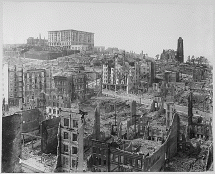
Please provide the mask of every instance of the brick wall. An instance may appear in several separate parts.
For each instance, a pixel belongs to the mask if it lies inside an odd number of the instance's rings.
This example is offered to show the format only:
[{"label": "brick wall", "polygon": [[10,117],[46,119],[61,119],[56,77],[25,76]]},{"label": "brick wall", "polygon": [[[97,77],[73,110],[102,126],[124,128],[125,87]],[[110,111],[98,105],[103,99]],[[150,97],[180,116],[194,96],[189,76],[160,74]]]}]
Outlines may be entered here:
[{"label": "brick wall", "polygon": [[11,173],[21,173],[21,167],[19,163],[19,159],[21,156],[21,150],[22,146],[21,141],[21,114],[15,114],[10,116],[4,117],[2,119],[2,172]]},{"label": "brick wall", "polygon": [[41,151],[44,153],[52,153],[57,154],[57,148],[58,142],[57,138],[58,128],[60,120],[59,116],[58,118],[55,118],[48,120],[43,121],[41,125],[41,138],[42,136],[41,143]]},{"label": "brick wall", "polygon": [[39,129],[40,124],[43,119],[42,113],[38,110],[40,109],[30,109],[32,110],[27,110],[22,112],[22,132],[24,133],[31,132],[36,130],[40,130]]}]

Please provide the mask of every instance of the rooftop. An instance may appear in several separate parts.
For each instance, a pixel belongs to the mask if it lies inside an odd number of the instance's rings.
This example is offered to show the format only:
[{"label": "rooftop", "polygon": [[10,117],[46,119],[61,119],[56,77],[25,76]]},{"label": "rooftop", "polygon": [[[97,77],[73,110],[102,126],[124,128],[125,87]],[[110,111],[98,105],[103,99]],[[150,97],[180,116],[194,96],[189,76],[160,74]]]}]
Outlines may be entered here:
[{"label": "rooftop", "polygon": [[83,31],[79,30],[69,29],[65,30],[55,30],[49,31],[47,32],[52,32],[65,31],[73,31],[82,32],[94,34],[95,33]]}]

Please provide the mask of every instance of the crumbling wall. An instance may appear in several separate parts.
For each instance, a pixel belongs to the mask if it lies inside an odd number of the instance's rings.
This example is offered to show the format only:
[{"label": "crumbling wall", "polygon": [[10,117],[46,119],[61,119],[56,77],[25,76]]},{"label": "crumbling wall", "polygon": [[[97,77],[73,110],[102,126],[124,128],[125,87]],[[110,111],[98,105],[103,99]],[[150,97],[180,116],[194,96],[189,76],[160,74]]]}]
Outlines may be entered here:
[{"label": "crumbling wall", "polygon": [[158,150],[150,156],[145,158],[144,165],[144,171],[158,172],[159,171],[163,168],[166,159],[169,159],[174,156],[177,152],[178,133],[179,125],[179,117],[176,113],[173,120],[170,129],[169,134],[166,140]]},{"label": "crumbling wall", "polygon": [[61,159],[61,127],[59,122],[58,127],[57,131],[58,129],[57,137],[58,144],[57,145],[57,160],[55,166],[55,170],[54,171],[55,173],[60,172],[61,172],[61,166],[62,168]]},{"label": "crumbling wall", "polygon": [[4,117],[2,117],[2,172],[11,173],[21,173],[21,167],[19,163],[19,158],[21,158],[21,128],[22,130],[21,123],[21,114],[15,114],[10,116]]},{"label": "crumbling wall", "polygon": [[57,138],[58,130],[58,126],[60,122],[60,118],[58,117],[59,118],[55,118],[48,120],[43,121],[41,125],[41,138],[42,136],[41,143],[41,151],[44,153],[50,153],[57,154],[57,148],[58,142]]},{"label": "crumbling wall", "polygon": [[39,130],[40,126],[40,122],[41,122],[43,118],[42,113],[38,110],[40,109],[30,109],[32,110],[27,110],[22,112],[22,132],[24,133],[33,132],[31,131]]}]

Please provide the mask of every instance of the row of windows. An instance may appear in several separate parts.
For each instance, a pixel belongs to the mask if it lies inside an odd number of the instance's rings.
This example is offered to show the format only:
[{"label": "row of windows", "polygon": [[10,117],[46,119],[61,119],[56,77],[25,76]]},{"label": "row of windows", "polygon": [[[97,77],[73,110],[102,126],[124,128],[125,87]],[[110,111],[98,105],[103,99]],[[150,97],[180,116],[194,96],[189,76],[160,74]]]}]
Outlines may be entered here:
[{"label": "row of windows", "polygon": [[[69,166],[69,161],[68,157],[62,156],[62,162],[63,166]],[[77,166],[77,160],[73,159],[72,160],[72,168],[76,168]],[[64,170],[63,172],[69,172],[65,170]]]},{"label": "row of windows", "polygon": [[[70,119],[68,118],[64,118],[64,126],[69,127],[69,123]],[[72,124],[73,122],[73,128],[78,128],[78,120],[73,120]]]},{"label": "row of windows", "polygon": [[83,83],[84,81],[84,77],[82,75],[82,79],[80,76],[80,78],[76,78],[74,79],[74,83]]},{"label": "row of windows", "polygon": [[142,168],[142,160],[138,160],[129,158],[125,159],[124,156],[117,155],[113,154],[111,154],[111,161],[114,162],[123,163],[121,164],[129,165],[135,167]]},{"label": "row of windows", "polygon": [[84,86],[86,85],[75,85],[75,90],[84,89]]},{"label": "row of windows", "polygon": [[[62,45],[71,43],[71,41],[87,42],[89,42],[87,43],[91,42],[92,39],[90,35],[86,36],[88,35],[80,35],[73,33],[65,35],[54,34],[50,35],[49,36],[48,40],[52,42],[55,41],[61,42]],[[65,42],[65,41],[69,41],[70,42]]]},{"label": "row of windows", "polygon": [[63,103],[55,102],[52,103],[53,107],[63,107],[65,105]]},{"label": "row of windows", "polygon": [[66,89],[64,88],[58,88],[59,93],[64,93],[65,94],[66,93]]},{"label": "row of windows", "polygon": [[56,84],[59,85],[65,85],[67,83],[64,81],[57,81]]},{"label": "row of windows", "polygon": [[38,77],[44,77],[45,75],[45,73],[43,72],[39,72],[41,73],[26,73],[25,77],[26,76],[28,77],[26,78],[30,78],[33,77],[31,78]]},{"label": "row of windows", "polygon": [[[68,154],[69,152],[69,146],[65,144],[63,144],[63,153]],[[72,154],[77,154],[78,150],[77,147],[73,146],[72,147]]]},{"label": "row of windows", "polygon": [[103,159],[103,163],[102,164],[102,159],[98,157],[94,157],[96,158],[93,160],[93,165],[98,166],[98,165],[102,165],[102,166],[107,164],[106,161],[106,159]]},{"label": "row of windows", "polygon": [[[45,78],[33,78],[29,77],[31,78],[25,78],[24,80],[28,83],[36,82],[40,82],[45,83]],[[20,77],[20,79],[21,79],[21,78]]]},{"label": "row of windows", "polygon": [[26,85],[26,90],[39,89],[41,90],[45,88],[45,86],[39,83],[38,84],[32,85]]},{"label": "row of windows", "polygon": [[[53,109],[53,114],[55,114],[59,115],[59,110]],[[52,113],[52,109],[50,107],[49,109],[49,113]]]},{"label": "row of windows", "polygon": [[[69,133],[68,132],[64,132],[63,137],[63,139],[69,139]],[[77,141],[77,134],[74,134],[73,132],[72,137],[72,141]]]}]

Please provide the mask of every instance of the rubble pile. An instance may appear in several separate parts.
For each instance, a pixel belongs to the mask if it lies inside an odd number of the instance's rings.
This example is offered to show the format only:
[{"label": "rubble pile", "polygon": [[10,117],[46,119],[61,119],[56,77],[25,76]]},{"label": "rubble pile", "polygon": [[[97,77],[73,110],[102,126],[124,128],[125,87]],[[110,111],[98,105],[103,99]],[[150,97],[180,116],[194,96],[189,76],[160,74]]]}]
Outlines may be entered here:
[{"label": "rubble pile", "polygon": [[189,151],[185,152],[178,152],[176,156],[171,159],[168,163],[168,168],[173,169],[174,169],[175,172],[201,172],[205,171],[205,169],[207,158],[208,148],[211,143],[210,141],[201,141],[198,139],[191,139],[190,143],[192,144],[192,148],[193,150],[190,149]]},{"label": "rubble pile", "polygon": [[199,159],[196,161],[194,161],[196,162],[192,165],[190,170],[188,171],[193,172],[204,172],[205,171],[204,162],[203,160]]},{"label": "rubble pile", "polygon": [[54,171],[55,166],[57,158],[57,156],[53,154],[46,154],[41,152],[41,147],[40,145],[32,149],[32,147],[31,142],[27,143],[26,142],[25,146],[22,146],[22,155],[21,160],[22,158],[23,162],[31,164],[32,163],[39,167],[45,171],[50,172]]},{"label": "rubble pile", "polygon": [[156,141],[146,140],[139,138],[140,139],[135,139],[130,142],[132,142],[132,146],[135,148],[139,148],[139,151],[138,152],[146,155],[148,154],[150,155],[154,153],[155,151],[161,147],[161,142]]},{"label": "rubble pile", "polygon": [[191,158],[187,157],[184,153],[183,156],[181,153],[180,155],[173,157],[170,161],[168,165],[170,169],[171,168],[174,169],[175,172],[189,172],[191,167],[196,160],[195,158]]}]

